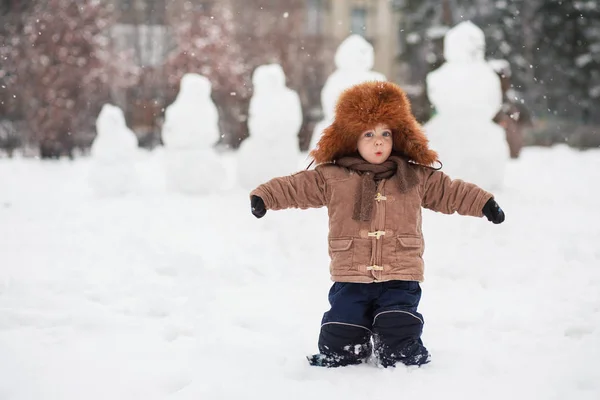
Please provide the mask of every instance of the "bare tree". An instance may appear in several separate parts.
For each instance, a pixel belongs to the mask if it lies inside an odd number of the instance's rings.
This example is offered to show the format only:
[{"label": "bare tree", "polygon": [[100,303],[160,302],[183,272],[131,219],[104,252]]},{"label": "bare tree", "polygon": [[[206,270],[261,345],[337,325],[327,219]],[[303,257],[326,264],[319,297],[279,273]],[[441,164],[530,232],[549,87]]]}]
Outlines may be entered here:
[{"label": "bare tree", "polygon": [[213,91],[212,96],[219,110],[222,142],[227,145],[236,146],[236,138],[243,137],[246,131],[246,119],[250,90],[250,71],[242,55],[242,50],[236,40],[233,15],[229,7],[220,3],[193,5],[186,1],[186,8],[181,18],[173,28],[176,47],[170,54],[165,64],[166,78],[171,100],[179,90],[179,83],[185,73],[197,73],[206,77],[211,81]]},{"label": "bare tree", "polygon": [[125,85],[133,80],[134,70],[110,50],[110,42],[105,34],[106,30],[112,22],[112,9],[105,1],[89,0],[76,1],[68,0],[41,0],[34,3],[24,22],[22,56],[19,66],[18,83],[25,101],[23,111],[39,145],[42,158],[59,157],[63,154],[71,156],[77,132],[89,131],[103,103],[110,100],[109,85]]},{"label": "bare tree", "polygon": [[22,100],[18,89],[17,80],[23,47],[22,34],[25,13],[29,4],[25,2],[20,2],[13,0],[2,0],[0,3],[0,117],[4,117],[14,119],[21,119],[19,103]]},{"label": "bare tree", "polygon": [[[301,99],[304,119],[302,128],[299,134],[299,147],[305,151],[308,147],[315,123],[321,119],[320,91],[330,71],[333,57],[333,43],[317,28],[309,29],[307,1],[301,0],[277,1],[245,0],[242,7],[236,7],[235,19],[239,28],[237,35],[246,59],[252,69],[264,63],[279,63],[285,71],[289,87],[297,91]],[[323,10],[313,10],[317,13]]]}]

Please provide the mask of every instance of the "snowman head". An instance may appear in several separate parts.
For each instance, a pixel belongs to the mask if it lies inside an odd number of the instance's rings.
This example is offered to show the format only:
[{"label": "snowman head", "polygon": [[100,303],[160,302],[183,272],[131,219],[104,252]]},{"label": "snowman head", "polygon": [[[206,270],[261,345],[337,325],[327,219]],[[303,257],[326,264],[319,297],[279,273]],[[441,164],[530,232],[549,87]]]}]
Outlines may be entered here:
[{"label": "snowman head", "polygon": [[254,72],[252,79],[255,93],[262,92],[271,92],[285,88],[286,82],[285,74],[282,67],[278,64],[269,64],[257,67]]},{"label": "snowman head", "polygon": [[444,56],[447,62],[479,62],[484,61],[485,49],[485,37],[483,31],[470,21],[465,21],[458,24],[448,31],[444,39]]},{"label": "snowman head", "polygon": [[353,34],[344,40],[339,46],[335,55],[335,63],[337,68],[343,70],[368,71],[372,69],[374,64],[374,53],[373,46],[365,40],[361,35]]},{"label": "snowman head", "polygon": [[109,104],[104,104],[98,117],[96,123],[97,133],[100,135],[112,135],[121,132],[126,126],[124,115],[122,111],[119,107]]},{"label": "snowman head", "polygon": [[210,81],[205,77],[198,74],[188,73],[183,76],[180,83],[180,89],[177,98],[178,101],[182,101],[185,103],[193,104],[195,102],[202,102],[210,99],[212,88]]}]

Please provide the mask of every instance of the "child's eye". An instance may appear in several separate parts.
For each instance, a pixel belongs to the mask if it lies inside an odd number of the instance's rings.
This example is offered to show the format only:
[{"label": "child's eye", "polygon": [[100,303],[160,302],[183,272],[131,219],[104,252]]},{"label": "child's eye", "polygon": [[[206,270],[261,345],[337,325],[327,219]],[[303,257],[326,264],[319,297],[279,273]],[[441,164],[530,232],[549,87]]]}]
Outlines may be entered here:
[{"label": "child's eye", "polygon": [[386,137],[390,137],[391,136],[391,132],[387,131],[384,131],[382,134],[382,136]]},{"label": "child's eye", "polygon": [[366,137],[372,137],[374,136],[373,132],[367,132],[363,135]]}]

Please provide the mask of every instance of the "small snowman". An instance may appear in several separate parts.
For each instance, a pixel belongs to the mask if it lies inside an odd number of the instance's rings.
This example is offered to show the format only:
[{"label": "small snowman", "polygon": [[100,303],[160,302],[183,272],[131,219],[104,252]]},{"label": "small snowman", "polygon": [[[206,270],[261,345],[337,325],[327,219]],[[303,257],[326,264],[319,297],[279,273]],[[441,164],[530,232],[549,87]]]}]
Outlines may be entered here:
[{"label": "small snowman", "polygon": [[127,127],[123,112],[119,107],[109,104],[104,104],[96,121],[97,135],[91,147],[91,162],[89,174],[90,184],[95,193],[100,196],[109,196],[125,194],[133,189],[136,183],[135,163],[138,152],[138,142],[135,133]]},{"label": "small snowman", "polygon": [[218,124],[218,110],[211,98],[212,85],[206,77],[196,74],[186,74],[182,78],[178,95],[174,102],[166,109],[162,135],[164,144],[165,172],[167,187],[172,190],[188,194],[206,194],[220,190],[226,179],[226,170],[220,158],[213,147],[220,135]]},{"label": "small snowman", "polygon": [[438,152],[445,172],[452,177],[457,177],[475,183],[488,190],[494,190],[502,187],[506,165],[510,157],[503,129],[492,120],[502,106],[502,94],[500,80],[495,72],[484,59],[485,41],[484,32],[468,20],[459,24],[447,32],[444,43],[444,54],[446,62],[439,68],[427,75],[427,92],[430,100],[435,107],[436,114],[424,127],[433,148]]},{"label": "small snowman", "polygon": [[286,87],[286,78],[282,67],[277,64],[261,65],[253,72],[253,83],[254,89],[249,108],[249,117],[248,124],[250,135],[241,145],[237,153],[238,180],[243,188],[254,188],[259,184],[275,176],[287,175],[295,171],[299,154],[298,134],[302,124],[302,110],[298,93]]},{"label": "small snowman", "polygon": [[323,130],[333,122],[334,117],[335,105],[340,94],[346,89],[354,85],[367,81],[384,81],[388,79],[382,74],[371,70],[374,65],[374,50],[372,45],[359,35],[353,34],[348,37],[341,43],[336,51],[335,58],[336,69],[328,78],[321,92],[321,101],[324,115],[324,119],[316,125],[312,136],[309,150],[314,149],[321,136]]}]

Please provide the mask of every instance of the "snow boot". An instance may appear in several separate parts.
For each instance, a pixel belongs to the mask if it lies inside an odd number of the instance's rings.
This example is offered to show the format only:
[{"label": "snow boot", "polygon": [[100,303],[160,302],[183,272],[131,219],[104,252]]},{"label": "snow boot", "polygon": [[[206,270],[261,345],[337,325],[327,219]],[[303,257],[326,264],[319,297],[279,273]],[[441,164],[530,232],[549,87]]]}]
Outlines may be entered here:
[{"label": "snow boot", "polygon": [[348,357],[341,355],[328,355],[319,353],[311,356],[307,356],[307,359],[310,365],[330,368],[334,368],[346,366],[351,365],[357,365],[365,362],[368,360],[365,358]]},{"label": "snow boot", "polygon": [[419,366],[430,362],[430,355],[420,338],[422,331],[423,323],[423,319],[422,315],[415,311],[395,310],[380,313],[376,316],[373,328],[374,352],[379,364],[385,368],[395,366],[398,361],[406,365],[415,365]]},{"label": "snow boot", "polygon": [[423,344],[421,340],[420,340],[407,343],[402,349],[391,352],[383,346],[381,346],[376,350],[375,355],[377,360],[377,364],[385,368],[391,367],[395,367],[398,362],[399,362],[407,366],[420,366],[428,363],[432,360],[430,354]]},{"label": "snow boot", "polygon": [[366,361],[372,353],[371,332],[363,327],[340,323],[327,323],[322,325],[319,340],[318,347],[320,353],[307,357],[310,364],[315,366],[332,367],[336,367],[360,364]]}]

